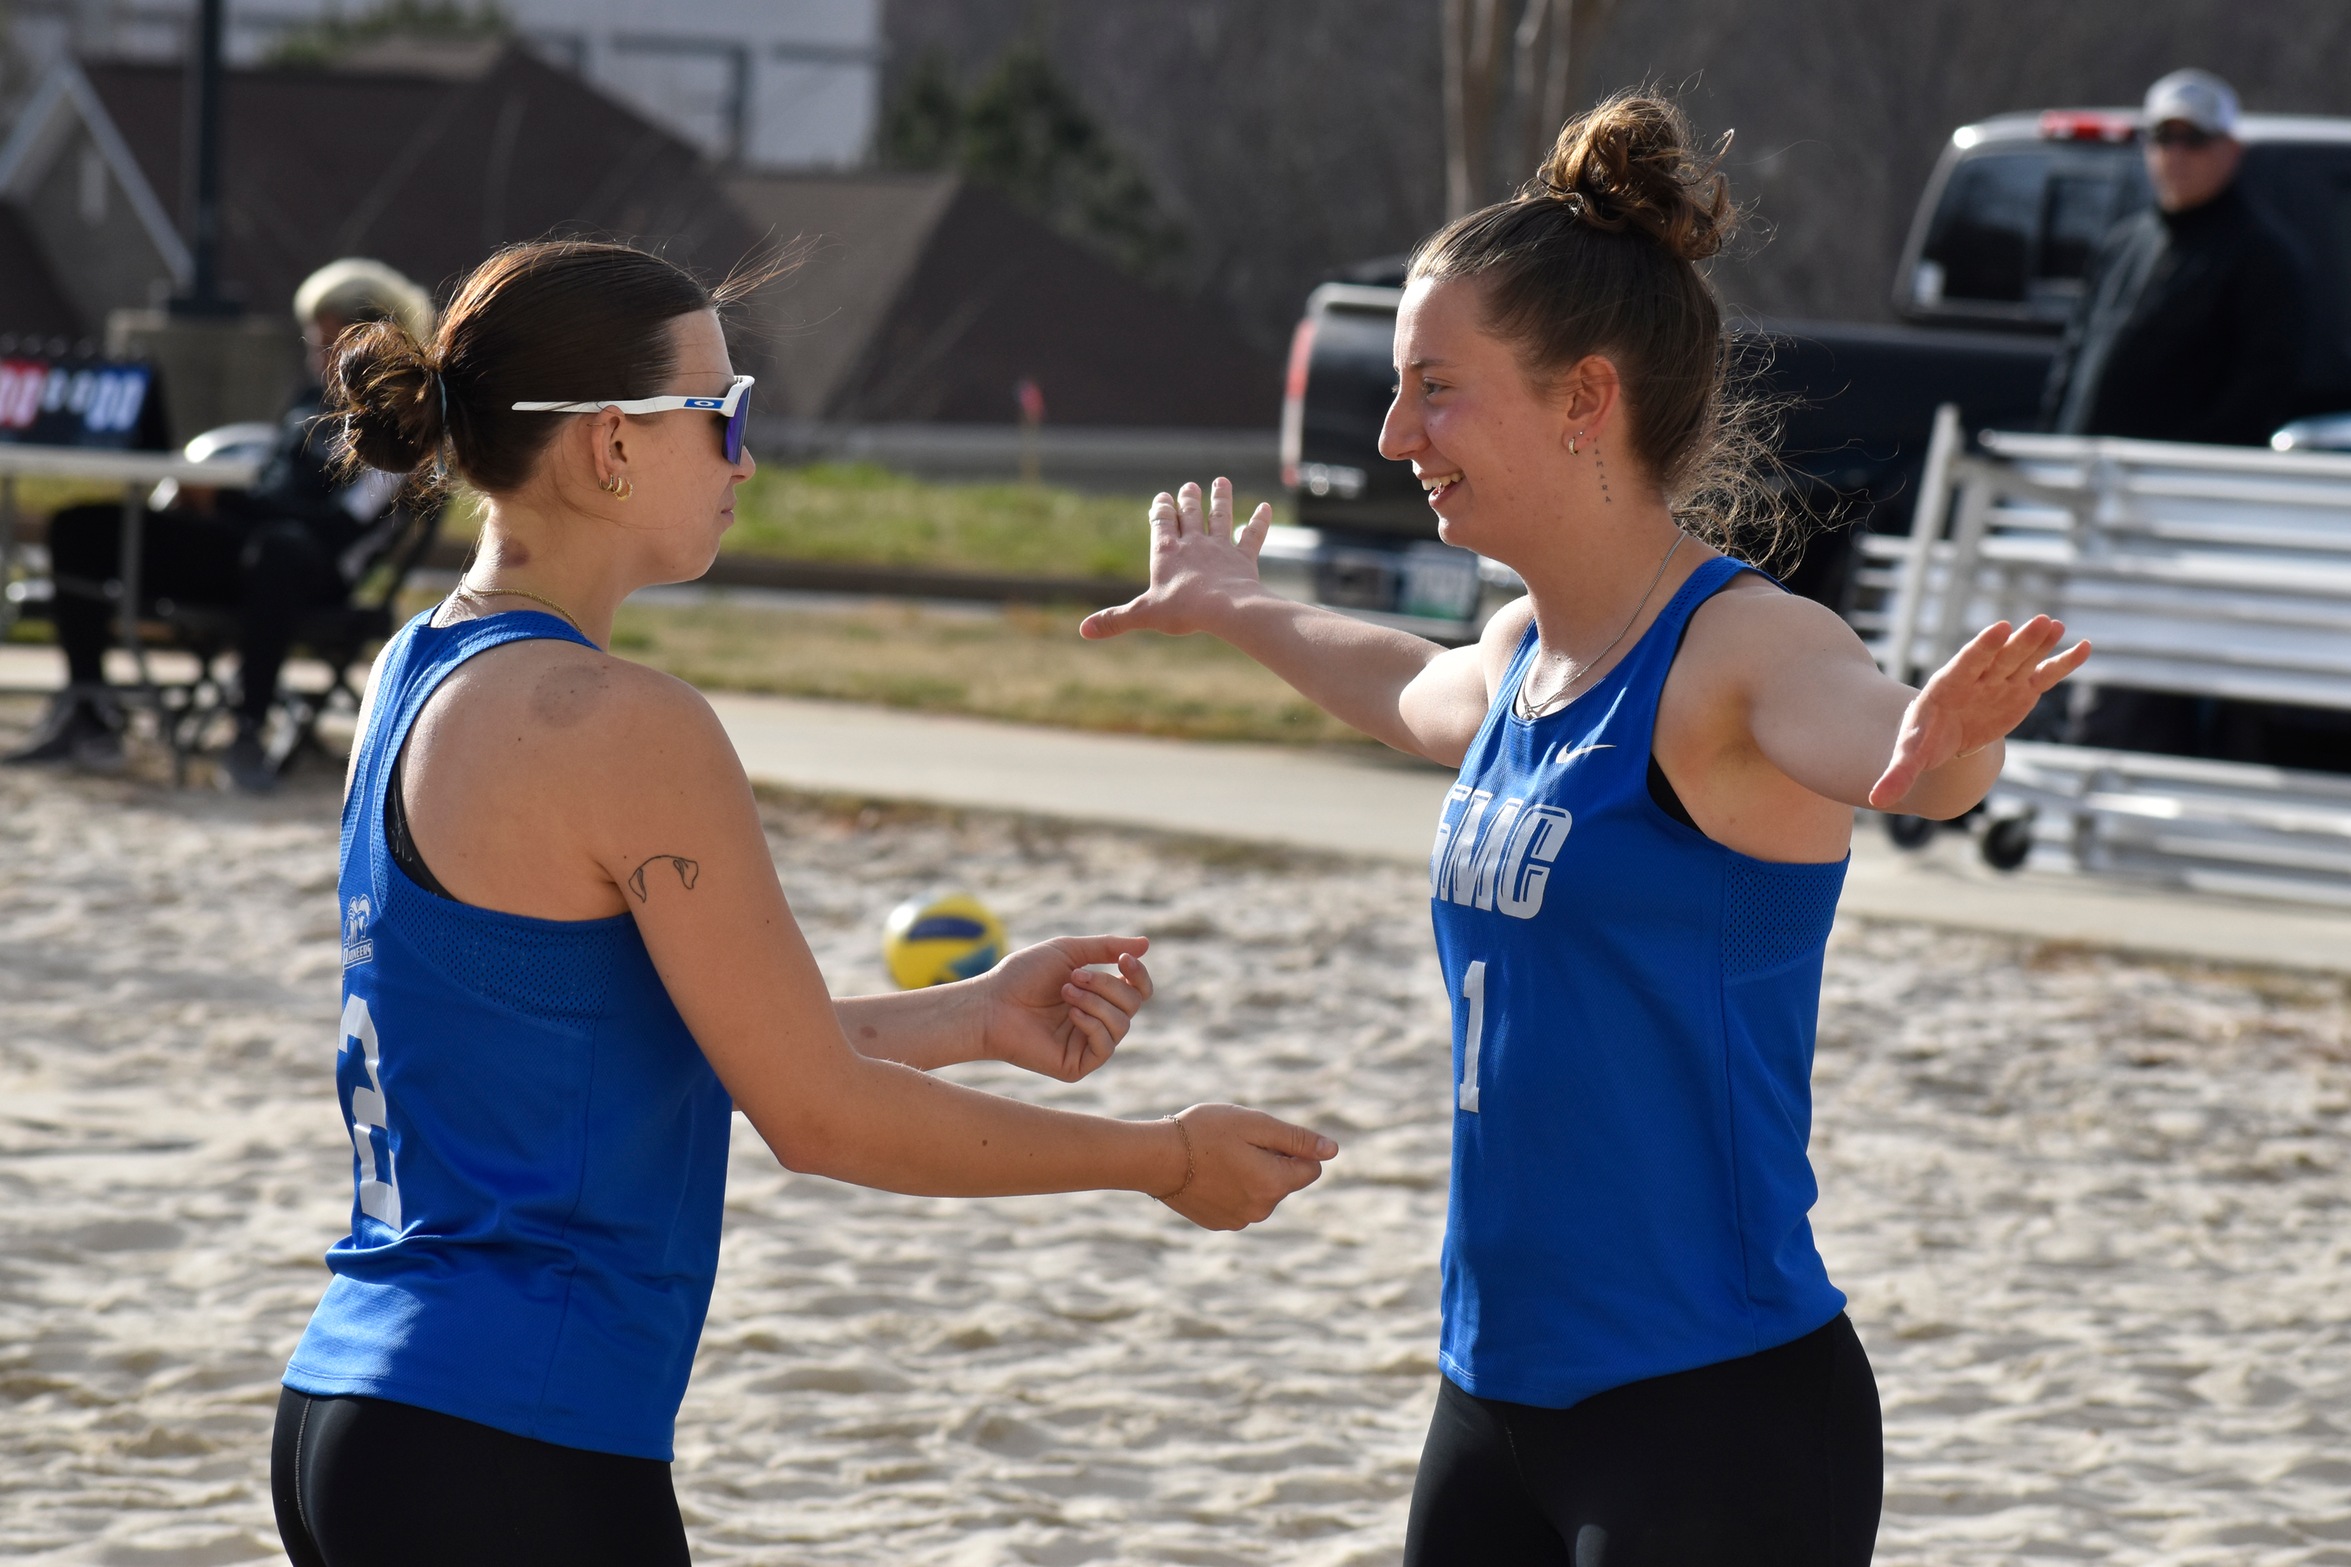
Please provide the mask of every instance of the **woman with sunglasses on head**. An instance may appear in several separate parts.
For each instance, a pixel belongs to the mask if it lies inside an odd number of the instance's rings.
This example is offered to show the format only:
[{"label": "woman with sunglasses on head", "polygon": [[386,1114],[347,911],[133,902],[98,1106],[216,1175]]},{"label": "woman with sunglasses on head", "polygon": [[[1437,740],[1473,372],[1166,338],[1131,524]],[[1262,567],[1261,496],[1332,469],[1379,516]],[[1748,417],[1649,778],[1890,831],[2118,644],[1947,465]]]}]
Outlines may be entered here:
[{"label": "woman with sunglasses on head", "polygon": [[1439,1397],[1414,1492],[1405,1556],[1410,1567],[1853,1567],[1870,1559],[1881,1490],[1879,1411],[1870,1367],[1810,1235],[1809,1078],[1822,960],[1859,805],[1948,819],[1980,800],[2000,771],[2003,737],[2087,649],[2056,655],[2058,625],[1992,626],[1916,692],[1885,678],[1834,614],[1789,594],[1729,552],[1735,518],[1715,506],[1730,440],[1720,305],[1698,265],[1718,250],[1734,218],[1723,182],[1667,102],[1620,96],[1566,126],[1539,176],[1516,198],[1451,222],[1415,254],[1396,324],[1397,387],[1382,454],[1414,463],[1446,540],[1509,563],[1529,586],[1473,646],[1454,650],[1271,595],[1255,571],[1269,510],[1235,532],[1228,484],[1156,499],[1150,590],[1087,621],[1086,634],[1208,631],[1255,656],[1329,711],[1391,745],[1462,770],[1445,802],[1430,862],[1439,959],[1454,1007],[1453,1176],[1444,1249]]},{"label": "woman with sunglasses on head", "polygon": [[948,1084],[929,1069],[985,1056],[1072,1081],[1107,1061],[1151,991],[1140,937],[1068,937],[1015,952],[982,978],[905,996],[832,999],[785,901],[743,769],[707,704],[689,687],[607,653],[613,610],[634,588],[701,576],[755,464],[740,444],[750,381],[733,373],[714,295],[666,261],[625,246],[564,241],[501,251],[466,280],[429,345],[389,321],[356,329],[339,342],[329,398],[357,461],[403,475],[442,460],[484,497],[480,550],[455,591],[386,646],[371,679],[345,800],[341,879],[345,976],[337,1082],[356,1164],[351,1233],[327,1255],[334,1277],[288,1366],[271,1461],[277,1516],[291,1559],[300,1564],[682,1564],[688,1552],[668,1473],[671,1439],[716,1268],[731,1109],[740,1108],[787,1168],[902,1192],[952,1197],[1131,1188],[1212,1229],[1258,1222],[1337,1151],[1327,1139],[1248,1110],[1210,1104],[1144,1124],[1042,1109]]}]

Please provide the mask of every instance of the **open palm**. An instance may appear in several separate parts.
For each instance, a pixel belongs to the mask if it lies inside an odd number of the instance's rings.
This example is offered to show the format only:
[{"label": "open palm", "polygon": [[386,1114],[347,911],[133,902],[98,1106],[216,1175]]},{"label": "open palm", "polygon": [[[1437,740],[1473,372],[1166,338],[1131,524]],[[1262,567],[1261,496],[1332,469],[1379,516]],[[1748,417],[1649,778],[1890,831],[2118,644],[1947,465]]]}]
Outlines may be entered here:
[{"label": "open palm", "polygon": [[1888,767],[1868,795],[1870,805],[1880,810],[1896,810],[1924,774],[2003,739],[2029,714],[2042,695],[2082,666],[2091,651],[2086,641],[2053,655],[2064,631],[2063,623],[2038,615],[2020,628],[2000,621],[1982,631],[1931,676],[1907,708]]},{"label": "open palm", "polygon": [[1126,604],[1097,611],[1081,623],[1080,634],[1090,639],[1108,638],[1131,630],[1149,630],[1178,635],[1205,629],[1222,606],[1259,588],[1257,558],[1272,522],[1271,506],[1260,504],[1245,524],[1235,527],[1233,490],[1229,479],[1218,477],[1205,494],[1195,482],[1155,497],[1149,516],[1151,531],[1148,588]]}]

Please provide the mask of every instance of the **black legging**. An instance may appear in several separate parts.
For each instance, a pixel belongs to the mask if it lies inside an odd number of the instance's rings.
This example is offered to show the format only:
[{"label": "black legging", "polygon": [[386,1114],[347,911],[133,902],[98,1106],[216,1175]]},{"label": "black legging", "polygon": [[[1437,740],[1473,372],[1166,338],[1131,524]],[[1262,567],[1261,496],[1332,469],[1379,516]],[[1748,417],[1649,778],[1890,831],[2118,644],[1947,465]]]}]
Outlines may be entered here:
[{"label": "black legging", "polygon": [[1866,1567],[1872,1554],[1882,1495],[1881,1414],[1871,1368],[1849,1321],[1842,1315],[1803,1339],[1753,1356],[1618,1387],[1561,1411],[1477,1398],[1444,1380],[1413,1493],[1405,1567]]},{"label": "black legging", "polygon": [[[256,723],[267,715],[298,619],[309,610],[341,603],[348,593],[327,547],[308,527],[293,521],[250,521],[177,511],[143,518],[141,553],[142,596],[149,608],[159,599],[235,611],[239,621],[239,717]],[[60,510],[50,522],[49,548],[55,576],[94,586],[120,575],[121,509],[112,505],[85,505]],[[104,652],[114,637],[114,605],[62,584],[52,607],[58,639],[73,683],[102,685]]]},{"label": "black legging", "polygon": [[318,1397],[283,1389],[271,1453],[273,1503],[281,1537],[293,1567],[684,1567],[690,1557],[666,1462],[559,1446],[413,1406],[360,1397]]}]

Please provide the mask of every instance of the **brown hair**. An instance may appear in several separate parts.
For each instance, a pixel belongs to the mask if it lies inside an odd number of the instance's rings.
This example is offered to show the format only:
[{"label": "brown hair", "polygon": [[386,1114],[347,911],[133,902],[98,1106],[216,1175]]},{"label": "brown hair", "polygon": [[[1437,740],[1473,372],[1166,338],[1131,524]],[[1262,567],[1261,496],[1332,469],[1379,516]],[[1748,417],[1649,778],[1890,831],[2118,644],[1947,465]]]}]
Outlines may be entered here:
[{"label": "brown hair", "polygon": [[507,492],[523,484],[562,422],[545,414],[513,412],[515,401],[582,401],[656,396],[675,365],[669,325],[682,316],[727,305],[757,283],[730,281],[715,292],[666,259],[626,244],[558,239],[513,245],[495,252],[463,281],[430,343],[422,343],[395,320],[353,326],[339,338],[327,385],[326,411],[342,417],[348,450],[358,462],[392,473],[410,475],[447,452],[448,465],[483,492]]},{"label": "brown hair", "polygon": [[1619,370],[1629,417],[1625,440],[1685,526],[1725,550],[1769,507],[1756,462],[1767,446],[1754,429],[1756,409],[1731,398],[1721,303],[1700,265],[1720,251],[1739,221],[1718,164],[1730,138],[1702,157],[1681,110],[1662,97],[1620,92],[1565,125],[1540,170],[1514,197],[1455,220],[1424,241],[1411,259],[1409,279],[1473,279],[1482,290],[1487,328],[1513,344],[1531,376],[1546,381],[1590,354],[1604,354]]}]

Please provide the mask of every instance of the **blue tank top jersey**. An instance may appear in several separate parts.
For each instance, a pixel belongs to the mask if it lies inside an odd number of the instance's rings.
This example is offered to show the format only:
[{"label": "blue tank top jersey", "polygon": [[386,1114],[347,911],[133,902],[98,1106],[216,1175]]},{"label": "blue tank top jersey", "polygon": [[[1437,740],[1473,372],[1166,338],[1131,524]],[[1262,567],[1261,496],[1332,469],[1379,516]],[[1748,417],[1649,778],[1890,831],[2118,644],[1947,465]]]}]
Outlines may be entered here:
[{"label": "blue tank top jersey", "polygon": [[1558,1409],[1622,1384],[1757,1353],[1817,1330],[1843,1309],[1811,1239],[1810,1078],[1823,954],[1846,866],[1763,862],[1725,848],[1659,807],[1647,784],[1658,698],[1694,610],[1749,567],[1716,558],[1693,573],[1619,665],[1560,711],[1527,721],[1512,706],[1536,641],[1530,627],[1444,805],[1430,864],[1436,943],[1454,1011],[1454,1162],[1442,1267],[1442,1368],[1465,1392]]},{"label": "blue tank top jersey", "polygon": [[383,816],[387,785],[411,724],[439,683],[468,658],[519,639],[585,640],[556,617],[523,611],[433,628],[422,615],[397,634],[384,659],[342,822],[343,1010],[335,1080],[354,1156],[356,1189],[350,1234],[326,1254],[333,1278],[287,1368],[285,1383],[311,1395],[359,1394],[407,1403],[566,1446],[666,1461],[717,1266],[732,1104],[667,995],[630,915],[566,923],[493,912],[427,893],[392,862]]}]

